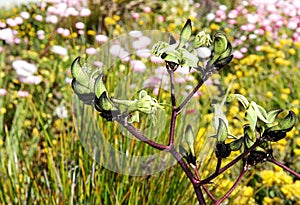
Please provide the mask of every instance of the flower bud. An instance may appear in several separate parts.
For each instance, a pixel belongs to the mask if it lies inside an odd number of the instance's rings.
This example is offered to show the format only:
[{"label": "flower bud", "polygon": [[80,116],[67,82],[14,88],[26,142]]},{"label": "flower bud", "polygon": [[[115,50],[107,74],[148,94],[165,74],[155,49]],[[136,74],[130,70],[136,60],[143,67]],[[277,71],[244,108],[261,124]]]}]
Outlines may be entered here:
[{"label": "flower bud", "polygon": [[158,110],[156,109],[161,107],[160,106],[155,98],[152,98],[150,95],[149,96],[145,90],[141,90],[139,94],[139,99],[137,100],[135,105],[133,105],[134,108],[132,109],[135,109],[144,113],[149,114],[153,114]]},{"label": "flower bud", "polygon": [[116,113],[119,111],[118,109],[111,100],[108,95],[108,93],[104,84],[103,79],[103,74],[99,75],[95,81],[95,97],[96,95],[95,102],[95,106],[96,110],[100,112],[105,119],[106,117],[109,121],[110,120],[112,119],[112,115],[115,111]]},{"label": "flower bud", "polygon": [[214,53],[212,59],[209,61],[208,66],[216,65],[214,66],[218,68],[220,69],[229,63],[232,60],[233,56],[232,54],[231,56],[232,48],[231,44],[228,40],[226,36],[226,35],[221,32],[218,32],[214,35],[213,48]]},{"label": "flower bud", "polygon": [[71,66],[71,73],[73,77],[74,78],[75,78],[77,82],[78,82],[82,85],[86,87],[89,87],[89,78],[84,66],[83,67],[80,63],[80,57],[77,57],[73,62]]},{"label": "flower bud", "polygon": [[291,130],[294,126],[296,123],[296,119],[297,121],[295,113],[292,111],[288,111],[288,113],[283,119],[279,120],[277,121],[279,121],[277,125],[272,127],[267,130],[270,131],[282,131],[287,132]]}]

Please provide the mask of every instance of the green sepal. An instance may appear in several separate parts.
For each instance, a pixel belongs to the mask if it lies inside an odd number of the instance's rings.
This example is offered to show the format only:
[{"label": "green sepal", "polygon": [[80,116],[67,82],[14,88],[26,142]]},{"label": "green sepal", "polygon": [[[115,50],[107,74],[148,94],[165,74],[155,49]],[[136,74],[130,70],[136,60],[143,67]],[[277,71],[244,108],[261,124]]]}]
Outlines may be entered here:
[{"label": "green sepal", "polygon": [[95,102],[95,108],[100,112],[115,111],[119,110],[118,109],[111,100],[108,95],[108,93],[102,79],[103,79],[103,74],[102,74],[98,76],[95,81],[95,89],[94,87],[95,93],[95,97],[96,95]]},{"label": "green sepal", "polygon": [[233,55],[231,55],[229,56],[216,61],[214,65],[218,70],[219,70],[230,63],[233,58]]},{"label": "green sepal", "polygon": [[219,125],[217,133],[217,143],[224,143],[228,136],[228,129],[226,124],[220,117],[219,120]]},{"label": "green sepal", "polygon": [[[208,66],[210,67],[218,62],[218,63],[219,67],[220,66],[224,64],[228,61],[228,63],[230,62],[232,57],[228,58],[231,54],[232,50],[232,48],[231,44],[228,40],[225,34],[221,32],[217,32],[214,36],[213,45],[213,54],[212,59],[208,62]],[[218,61],[219,59],[225,59],[220,61]]]},{"label": "green sepal", "polygon": [[267,119],[270,123],[274,123],[279,113],[280,113],[284,110],[282,109],[279,108],[279,109],[272,110],[267,113]]},{"label": "green sepal", "polygon": [[229,41],[228,40],[225,34],[219,31],[220,32],[215,33],[213,43],[213,49],[215,53],[215,54],[220,55],[227,50]]},{"label": "green sepal", "polygon": [[185,24],[181,32],[179,40],[179,44],[178,44],[177,48],[181,48],[188,42],[190,38],[192,33],[192,28],[191,21],[192,20],[188,19]]},{"label": "green sepal", "polygon": [[83,85],[83,86],[88,87],[89,87],[89,78],[87,72],[83,69],[85,69],[85,66],[82,66],[80,63],[80,57],[78,57],[72,62],[71,69],[71,73],[74,79],[75,77],[76,81]]},{"label": "green sepal", "polygon": [[257,120],[257,115],[254,109],[251,105],[252,104],[250,104],[246,111],[246,117],[245,117],[248,121],[250,125],[251,130],[254,131],[256,126]]},{"label": "green sepal", "polygon": [[189,124],[186,128],[185,133],[185,139],[188,145],[193,156],[195,156],[194,147],[194,134],[191,126]]},{"label": "green sepal", "polygon": [[244,138],[242,137],[229,143],[230,148],[232,151],[236,151],[240,149],[241,148],[244,141]]},{"label": "green sepal", "polygon": [[86,104],[88,104],[90,105],[94,103],[95,95],[94,93],[90,91],[90,89],[82,85],[79,82],[78,83],[74,77],[71,84],[72,86],[72,88],[77,96],[78,96],[78,98]]},{"label": "green sepal", "polygon": [[290,110],[286,116],[282,119],[276,119],[278,122],[278,124],[272,127],[271,127],[267,130],[268,132],[273,131],[278,131],[287,132],[291,130],[295,125],[297,120],[296,116],[294,112]]},{"label": "green sepal", "polygon": [[266,119],[268,118],[267,113],[265,109],[259,105],[257,105],[253,100],[250,104],[250,106],[252,106],[256,113],[258,118],[265,123],[271,123]]},{"label": "green sepal", "polygon": [[244,126],[244,138],[245,146],[247,149],[251,147],[255,142],[256,140],[256,135],[255,131],[252,130],[250,126],[250,124],[249,126],[248,124]]},{"label": "green sepal", "polygon": [[96,78],[94,88],[96,97],[99,98],[100,98],[100,96],[104,93],[102,92],[107,92],[107,90],[105,86],[103,81],[103,77],[104,75],[102,74],[100,75]]}]

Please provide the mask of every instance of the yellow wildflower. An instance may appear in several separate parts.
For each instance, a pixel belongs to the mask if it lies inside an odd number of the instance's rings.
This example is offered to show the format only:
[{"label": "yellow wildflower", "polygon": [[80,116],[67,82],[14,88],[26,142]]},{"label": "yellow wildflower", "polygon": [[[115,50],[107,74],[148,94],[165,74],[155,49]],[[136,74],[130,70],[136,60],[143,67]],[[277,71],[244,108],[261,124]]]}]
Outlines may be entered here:
[{"label": "yellow wildflower", "polygon": [[104,20],[105,24],[108,25],[115,25],[116,23],[116,22],[113,18],[109,17],[106,17]]},{"label": "yellow wildflower", "polygon": [[267,99],[268,98],[272,98],[273,97],[273,93],[271,91],[267,91],[266,94]]},{"label": "yellow wildflower", "polygon": [[89,30],[88,29],[87,34],[92,36],[96,35],[96,32],[93,30]]},{"label": "yellow wildflower", "polygon": [[220,26],[214,23],[213,22],[210,26],[210,29],[213,30],[219,30],[220,28]]},{"label": "yellow wildflower", "polygon": [[295,42],[294,44],[296,48],[300,48],[300,42]]},{"label": "yellow wildflower", "polygon": [[288,100],[288,95],[283,93],[282,95],[281,93],[281,99],[285,101]]},{"label": "yellow wildflower", "polygon": [[1,115],[4,115],[7,111],[5,107],[2,107],[0,110]]},{"label": "yellow wildflower", "polygon": [[287,94],[288,96],[291,92],[290,88],[283,88],[282,87],[281,92]]},{"label": "yellow wildflower", "polygon": [[243,75],[244,74],[240,71],[237,71],[236,74],[238,78],[241,78]]},{"label": "yellow wildflower", "polygon": [[292,48],[290,50],[289,48],[289,52],[291,55],[295,55],[296,54],[296,50]]},{"label": "yellow wildflower", "polygon": [[282,192],[288,199],[293,200],[299,200],[300,198],[300,181],[297,181],[293,184],[286,184],[281,187],[281,190]]},{"label": "yellow wildflower", "polygon": [[296,145],[300,147],[300,137],[297,137],[295,140]]},{"label": "yellow wildflower", "polygon": [[294,149],[294,152],[296,156],[300,156],[300,149],[299,148],[295,148],[297,149]]},{"label": "yellow wildflower", "polygon": [[119,21],[120,20],[120,16],[118,15],[113,15],[113,19],[116,21]]},{"label": "yellow wildflower", "polygon": [[273,186],[274,182],[275,177],[276,179],[275,172],[271,170],[263,170],[260,172],[260,176],[262,179],[262,184],[269,187]]},{"label": "yellow wildflower", "polygon": [[299,104],[299,100],[297,99],[295,100],[293,100],[292,103],[293,105],[298,106]]},{"label": "yellow wildflower", "polygon": [[291,109],[297,116],[299,113],[299,109],[296,107],[291,108]]}]

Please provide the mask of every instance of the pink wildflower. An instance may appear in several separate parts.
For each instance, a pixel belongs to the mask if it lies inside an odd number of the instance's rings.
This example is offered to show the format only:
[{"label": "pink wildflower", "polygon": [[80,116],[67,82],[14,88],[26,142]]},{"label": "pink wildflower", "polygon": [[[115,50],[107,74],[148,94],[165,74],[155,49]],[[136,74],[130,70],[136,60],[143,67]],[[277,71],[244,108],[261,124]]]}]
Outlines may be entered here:
[{"label": "pink wildflower", "polygon": [[144,72],[146,68],[146,66],[142,61],[138,60],[131,60],[130,63],[131,67],[132,67],[134,72]]}]

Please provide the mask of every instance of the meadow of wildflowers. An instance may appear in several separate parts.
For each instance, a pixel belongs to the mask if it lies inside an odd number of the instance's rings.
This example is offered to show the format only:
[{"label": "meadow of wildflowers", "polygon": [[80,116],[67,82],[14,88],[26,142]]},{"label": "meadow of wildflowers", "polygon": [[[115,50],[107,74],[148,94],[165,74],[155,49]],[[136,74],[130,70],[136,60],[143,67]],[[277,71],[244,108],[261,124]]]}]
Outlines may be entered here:
[{"label": "meadow of wildflowers", "polygon": [[[192,27],[194,33],[204,30],[211,32],[223,30],[232,42],[234,59],[222,73],[214,75],[206,83],[206,89],[199,89],[196,97],[202,110],[195,150],[200,151],[205,149],[203,136],[208,132],[206,128],[213,117],[210,106],[210,93],[221,93],[229,87],[229,93],[239,93],[256,102],[269,110],[280,107],[293,110],[299,117],[300,101],[300,88],[298,82],[300,75],[300,0],[275,0],[261,1],[257,0],[239,1],[160,1],[104,1],[90,0],[45,0],[40,2],[22,5],[0,11],[0,199],[0,204],[195,204],[197,200],[194,195],[193,188],[177,166],[173,166],[166,171],[145,177],[133,177],[112,172],[106,169],[93,160],[85,151],[77,134],[73,114],[70,64],[79,55],[95,67],[101,67],[106,64],[98,56],[101,46],[113,38],[125,34],[136,41],[131,45],[136,50],[136,57],[132,57],[132,53],[115,45],[111,46],[109,50],[112,56],[117,56],[123,61],[115,66],[111,79],[119,79],[115,76],[123,73],[128,67],[141,76],[142,85],[146,86],[160,84],[163,88],[166,74],[161,68],[163,61],[156,56],[152,56],[147,46],[152,41],[137,30],[158,30],[166,32],[179,32],[188,17],[196,24]],[[230,204],[300,204],[300,182],[280,168],[264,163],[253,168],[226,201]],[[299,123],[288,133],[287,137],[273,144],[274,154],[282,162],[298,172],[300,171],[300,142],[299,133],[300,127]],[[232,135],[242,135],[244,114],[239,103],[232,103],[225,108]],[[232,169],[218,177],[208,188],[217,196],[221,196],[233,185],[237,170]],[[175,80],[177,84],[186,83],[195,84],[197,76],[193,74],[189,75],[183,70],[179,70]],[[208,158],[203,161],[203,174],[209,176],[214,170],[215,166]],[[117,145],[122,143],[112,136],[109,140]],[[153,69],[151,76],[143,79],[149,68]],[[114,128],[101,125],[104,130],[113,132]],[[183,96],[191,88],[186,86]],[[141,145],[140,150],[149,151]],[[155,88],[153,94],[161,92]],[[116,86],[114,81],[111,86]]]}]

